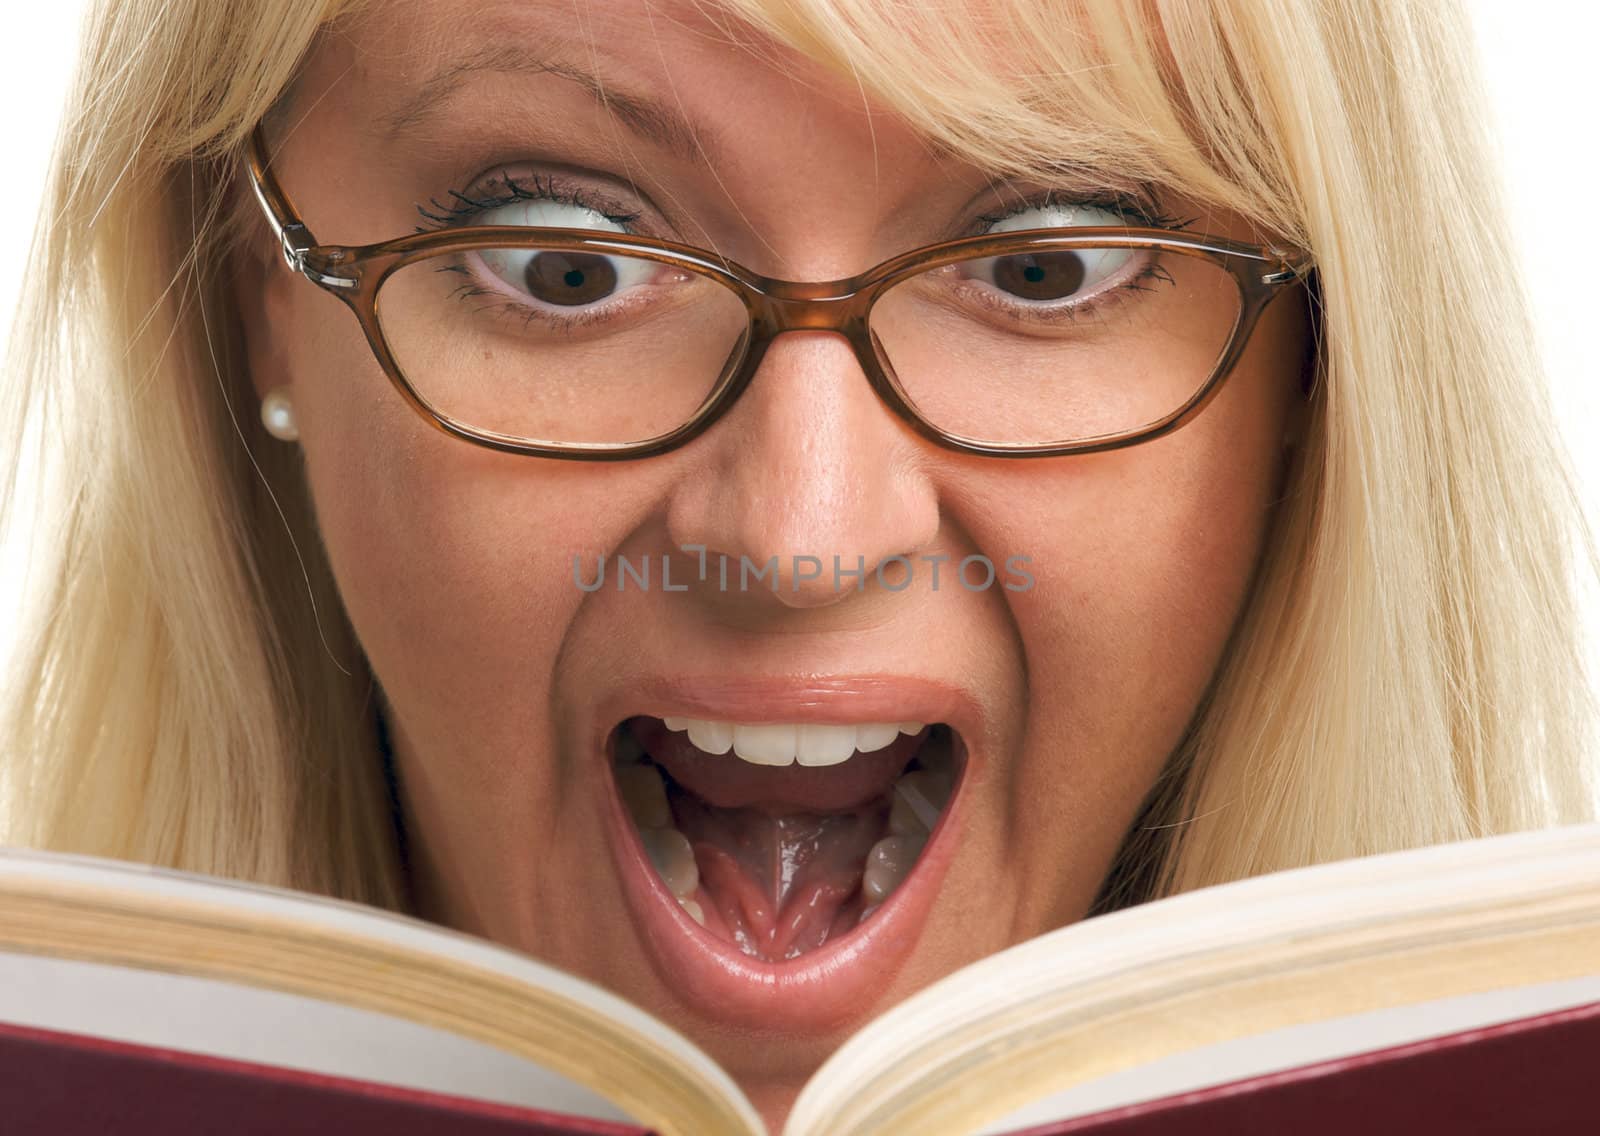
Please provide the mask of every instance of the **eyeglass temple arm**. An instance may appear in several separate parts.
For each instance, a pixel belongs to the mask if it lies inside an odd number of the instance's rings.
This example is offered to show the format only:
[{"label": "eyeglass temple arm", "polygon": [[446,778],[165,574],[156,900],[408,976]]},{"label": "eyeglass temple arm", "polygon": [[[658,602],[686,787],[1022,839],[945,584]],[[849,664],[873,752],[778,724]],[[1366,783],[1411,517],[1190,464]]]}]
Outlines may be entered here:
[{"label": "eyeglass temple arm", "polygon": [[1315,258],[1309,251],[1291,247],[1274,246],[1265,250],[1279,261],[1275,268],[1261,277],[1262,284],[1272,286],[1286,284],[1305,278],[1316,266]]},{"label": "eyeglass temple arm", "polygon": [[285,262],[290,269],[321,285],[348,288],[357,286],[355,280],[325,273],[308,261],[308,254],[318,243],[300,217],[268,166],[265,139],[259,123],[250,134],[247,150],[248,173],[253,191],[279,244]]}]

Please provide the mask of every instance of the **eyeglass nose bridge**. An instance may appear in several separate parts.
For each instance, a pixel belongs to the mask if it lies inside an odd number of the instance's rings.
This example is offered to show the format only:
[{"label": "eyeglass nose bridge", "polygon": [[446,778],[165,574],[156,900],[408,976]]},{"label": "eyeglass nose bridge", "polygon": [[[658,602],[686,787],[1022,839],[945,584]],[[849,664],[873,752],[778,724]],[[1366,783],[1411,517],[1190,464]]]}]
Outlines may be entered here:
[{"label": "eyeglass nose bridge", "polygon": [[745,365],[747,382],[776,337],[786,332],[803,331],[831,332],[844,336],[874,389],[883,384],[866,321],[872,298],[871,291],[858,287],[855,280],[800,282],[761,279],[756,282],[747,282],[752,337]]},{"label": "eyeglass nose bridge", "polygon": [[753,318],[772,335],[787,331],[804,330],[850,332],[864,327],[869,297],[852,279],[814,282],[781,281],[763,278],[750,283]]},{"label": "eyeglass nose bridge", "polygon": [[753,382],[772,344],[780,334],[793,331],[835,332],[846,340],[868,384],[889,410],[919,433],[940,442],[943,436],[916,414],[885,364],[879,359],[868,324],[869,311],[880,289],[870,280],[864,286],[860,278],[820,282],[795,282],[761,278],[743,281],[750,317],[751,339],[738,373],[716,402],[710,418],[718,418]]}]

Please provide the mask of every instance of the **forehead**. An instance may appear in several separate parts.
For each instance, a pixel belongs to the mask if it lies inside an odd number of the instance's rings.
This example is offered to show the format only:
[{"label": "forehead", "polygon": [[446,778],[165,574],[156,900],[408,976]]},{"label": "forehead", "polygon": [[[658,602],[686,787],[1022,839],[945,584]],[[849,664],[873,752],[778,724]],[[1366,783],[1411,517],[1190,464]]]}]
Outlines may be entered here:
[{"label": "forehead", "polygon": [[[968,198],[988,181],[975,167],[948,156],[870,97],[861,85],[774,41],[711,5],[618,0],[371,0],[327,30],[282,113],[311,152],[342,154],[351,193],[380,178],[395,193],[411,179],[423,196],[472,177],[495,163],[538,156],[565,166],[612,174],[683,210],[686,240],[759,233],[758,244],[799,234],[860,228],[891,249],[926,241],[927,218],[905,216],[902,205],[934,193],[930,209]],[[391,222],[372,217],[341,222],[364,239],[387,239]],[[800,250],[767,247],[766,253],[788,263]]]},{"label": "forehead", "polygon": [[[1209,149],[1186,135],[1186,117],[1151,82],[1157,45],[1136,34],[1108,56],[1081,8],[1039,8],[1025,21],[1014,4],[974,0],[900,10],[865,9],[862,28],[823,26],[824,7],[807,8],[795,42],[831,40],[831,67],[764,34],[720,0],[352,0],[355,6],[325,29],[300,80],[278,108],[278,126],[299,136],[301,158],[330,191],[374,206],[341,219],[351,243],[389,239],[397,218],[377,215],[387,200],[458,189],[498,163],[537,161],[613,176],[675,214],[675,236],[774,258],[768,272],[851,274],[840,267],[792,263],[815,233],[830,232],[888,253],[958,235],[965,215],[1015,203],[1044,187],[1082,196],[1162,194],[1204,206],[1171,204],[1174,215],[1196,216],[1216,235],[1243,237],[1261,203],[1208,164]],[[1203,93],[1183,105],[1232,105]],[[1236,141],[1244,122],[1222,132]]]},{"label": "forehead", "polygon": [[310,68],[326,83],[384,104],[375,124],[383,128],[418,126],[436,105],[487,79],[522,80],[542,74],[574,81],[618,115],[672,143],[691,106],[713,106],[721,119],[757,126],[807,106],[812,115],[832,109],[885,118],[858,85],[756,32],[712,5],[643,0],[367,0],[323,40]]}]

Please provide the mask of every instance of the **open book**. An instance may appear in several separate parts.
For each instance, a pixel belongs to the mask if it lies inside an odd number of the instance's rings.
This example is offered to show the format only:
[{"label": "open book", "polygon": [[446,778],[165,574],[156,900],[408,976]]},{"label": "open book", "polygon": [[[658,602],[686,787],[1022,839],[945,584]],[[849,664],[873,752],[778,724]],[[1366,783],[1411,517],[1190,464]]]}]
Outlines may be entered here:
[{"label": "open book", "polygon": [[[1470,841],[1289,871],[1197,891],[1077,923],[980,961],[931,986],[872,1022],[834,1054],[799,1096],[782,1136],[1003,1133],[1227,1083],[1410,1043],[1535,1017],[1584,1024],[1592,1056],[1600,1028],[1600,824]],[[432,1108],[467,1099],[494,1102],[502,1121],[523,1105],[542,1110],[542,1126],[438,1129],[465,1132],[655,1132],[667,1136],[755,1136],[765,1129],[729,1076],[668,1026],[604,990],[509,950],[410,919],[312,896],[109,861],[8,849],[0,853],[0,1043],[33,1047],[75,1037],[210,1055],[235,1071],[269,1066],[427,1091]],[[1514,1092],[1502,1076],[1457,1077],[1457,1089]],[[12,1112],[0,1067],[0,1107]],[[1097,1131],[1069,1123],[1055,1131]]]}]

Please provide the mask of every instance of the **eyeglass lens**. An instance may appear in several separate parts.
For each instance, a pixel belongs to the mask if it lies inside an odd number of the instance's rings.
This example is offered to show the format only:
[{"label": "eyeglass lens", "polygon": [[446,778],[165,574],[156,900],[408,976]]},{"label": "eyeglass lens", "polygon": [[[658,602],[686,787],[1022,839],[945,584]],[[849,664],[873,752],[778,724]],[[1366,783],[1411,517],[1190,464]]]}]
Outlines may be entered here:
[{"label": "eyeglass lens", "polygon": [[[743,356],[750,326],[740,295],[716,279],[679,266],[626,255],[554,248],[503,248],[439,253],[407,263],[387,276],[377,296],[378,321],[395,364],[423,402],[462,425],[511,438],[576,445],[638,443],[669,433],[693,418]],[[944,263],[898,282],[879,297],[868,321],[879,358],[917,413],[942,432],[993,445],[1041,445],[1127,432],[1164,418],[1185,404],[1208,381],[1232,335],[1242,304],[1237,282],[1221,264],[1169,248],[1080,247]]]}]

